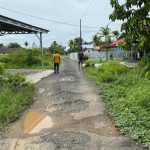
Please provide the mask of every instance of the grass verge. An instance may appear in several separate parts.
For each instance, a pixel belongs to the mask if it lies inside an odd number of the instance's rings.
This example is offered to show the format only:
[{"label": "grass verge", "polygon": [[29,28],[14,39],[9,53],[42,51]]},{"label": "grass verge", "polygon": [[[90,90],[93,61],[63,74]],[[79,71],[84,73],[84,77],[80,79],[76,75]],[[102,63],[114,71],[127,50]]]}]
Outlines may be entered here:
[{"label": "grass verge", "polygon": [[[0,62],[5,64],[5,68],[10,69],[43,69],[42,67],[41,58],[41,53],[39,49],[20,49],[22,50],[18,50],[10,53],[6,55],[0,55]],[[52,69],[53,68],[52,61],[52,54],[51,54],[48,52],[44,52],[43,59],[44,69]]]},{"label": "grass verge", "polygon": [[119,127],[121,132],[124,134],[126,134],[131,138],[139,142],[143,143],[143,145],[148,147],[150,150],[150,80],[140,77],[138,71],[134,70],[131,70],[126,67],[119,64],[115,62],[109,62],[98,68],[89,67],[85,68],[85,71],[88,76],[96,82],[96,83],[100,88],[101,93],[105,100],[107,104],[108,110],[108,111],[111,116],[115,121],[117,127]]},{"label": "grass verge", "polygon": [[15,75],[3,73],[4,74],[0,74],[0,113],[0,131],[6,131],[8,127],[9,124],[17,119],[21,114],[32,102],[33,98],[32,99],[34,89],[33,85],[29,83],[26,83],[25,80],[24,76],[23,76],[19,74]]}]

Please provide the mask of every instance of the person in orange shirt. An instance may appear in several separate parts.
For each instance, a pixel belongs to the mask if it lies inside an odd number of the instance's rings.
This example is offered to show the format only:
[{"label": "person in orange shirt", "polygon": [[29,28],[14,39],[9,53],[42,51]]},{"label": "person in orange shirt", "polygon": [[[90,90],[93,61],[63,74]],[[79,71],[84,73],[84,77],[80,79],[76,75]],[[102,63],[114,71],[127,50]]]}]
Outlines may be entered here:
[{"label": "person in orange shirt", "polygon": [[54,69],[54,73],[57,73],[58,75],[59,71],[59,66],[61,59],[59,53],[58,55],[58,51],[55,51],[54,55],[53,53],[53,57]]}]

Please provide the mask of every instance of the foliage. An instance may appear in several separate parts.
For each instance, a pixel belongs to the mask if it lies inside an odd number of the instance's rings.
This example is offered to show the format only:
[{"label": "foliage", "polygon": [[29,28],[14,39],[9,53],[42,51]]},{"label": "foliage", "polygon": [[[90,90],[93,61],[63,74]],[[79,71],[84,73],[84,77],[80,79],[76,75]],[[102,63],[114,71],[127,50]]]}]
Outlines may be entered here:
[{"label": "foliage", "polygon": [[40,65],[41,63],[40,59],[39,59],[35,57],[34,56],[32,50],[29,50],[27,56],[24,61],[25,64],[27,64],[27,66],[30,66],[38,64]]},{"label": "foliage", "polygon": [[115,30],[113,32],[112,30],[112,34],[116,37],[116,41],[117,40],[120,34],[119,31]]},{"label": "foliage", "polygon": [[34,89],[33,85],[26,83],[25,78],[23,75],[19,74],[13,75],[9,73],[4,73],[0,75],[0,83],[1,87],[0,88],[0,131],[2,131],[6,130],[9,124],[18,118],[23,110],[25,110],[28,105],[31,104],[32,100],[33,91]]},{"label": "foliage", "polygon": [[126,34],[126,45],[129,47],[131,47],[132,43],[137,43],[138,48],[143,50],[144,49],[148,51],[150,50],[150,42],[149,44],[150,38],[150,20],[149,16],[150,8],[150,1],[148,0],[133,0],[135,1],[128,0],[123,4],[119,4],[119,1],[117,0],[112,0],[110,1],[111,5],[114,9],[113,13],[110,15],[110,19],[113,21],[117,20],[121,20],[125,22],[122,25],[122,32],[123,30]]},{"label": "foliage", "polygon": [[[8,68],[18,68],[16,69],[23,68],[33,68],[31,69],[37,68],[41,68],[41,54],[40,50],[36,48],[37,49],[30,49],[24,50],[24,49],[16,51],[13,52],[8,54],[9,55],[1,55],[0,58],[0,62],[4,63],[5,67]],[[44,63],[44,67],[47,68],[52,68],[52,54],[47,53],[49,52],[44,52],[44,59],[43,57]]]},{"label": "foliage", "polygon": [[[69,52],[77,52],[81,51],[81,44],[84,43],[83,39],[82,38],[80,42],[80,38],[76,37],[78,38],[73,39],[69,41],[69,48],[70,46]],[[81,43],[81,42],[82,42],[83,43]]]},{"label": "foliage", "polygon": [[96,35],[93,36],[93,43],[95,46],[99,46],[103,44],[103,43],[100,37],[96,34]]},{"label": "foliage", "polygon": [[142,59],[138,65],[137,69],[139,72],[140,76],[147,76],[145,77],[149,78],[150,66],[150,57],[146,57]]},{"label": "foliage", "polygon": [[105,40],[105,44],[110,44],[112,42],[110,37],[111,29],[107,26],[105,27],[101,27],[100,32],[100,36],[104,36]]},{"label": "foliage", "polygon": [[20,46],[17,42],[11,42],[8,46],[8,48],[21,48],[21,44]]},{"label": "foliage", "polygon": [[63,55],[64,53],[64,47],[56,42],[55,40],[51,45],[50,48],[49,48],[51,53],[53,53],[57,50],[59,54]]},{"label": "foliage", "polygon": [[0,74],[1,76],[4,72],[4,66],[1,62],[0,64]]},{"label": "foliage", "polygon": [[120,128],[121,132],[126,134],[128,135],[133,139],[143,143],[146,146],[150,148],[150,134],[149,130],[150,120],[150,109],[149,111],[150,105],[150,80],[141,78],[138,71],[134,70],[130,70],[127,68],[121,65],[112,62],[105,64],[101,67],[97,68],[87,68],[85,69],[87,74],[91,79],[95,80],[97,84],[100,88],[101,92],[100,92],[104,98],[107,104],[109,113],[113,118],[115,121],[116,125]]},{"label": "foliage", "polygon": [[4,47],[3,43],[0,43],[0,50],[4,48]]}]

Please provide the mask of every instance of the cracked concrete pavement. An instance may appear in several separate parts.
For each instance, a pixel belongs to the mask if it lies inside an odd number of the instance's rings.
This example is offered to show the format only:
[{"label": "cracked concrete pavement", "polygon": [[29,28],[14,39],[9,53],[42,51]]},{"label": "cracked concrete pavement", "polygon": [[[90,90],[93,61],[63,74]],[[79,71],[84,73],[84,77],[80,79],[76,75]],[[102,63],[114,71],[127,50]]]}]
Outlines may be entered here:
[{"label": "cracked concrete pavement", "polygon": [[[13,123],[12,124],[8,132],[0,136],[0,150],[145,150],[142,146],[137,144],[119,133],[111,119],[107,116],[105,104],[98,94],[99,92],[94,83],[85,77],[82,71],[79,73],[77,63],[70,60],[64,60],[60,67],[60,74],[52,74],[47,77],[36,83],[36,93],[34,97],[35,102],[27,111],[23,113],[19,120]],[[29,132],[24,132],[25,127],[30,127]]]}]

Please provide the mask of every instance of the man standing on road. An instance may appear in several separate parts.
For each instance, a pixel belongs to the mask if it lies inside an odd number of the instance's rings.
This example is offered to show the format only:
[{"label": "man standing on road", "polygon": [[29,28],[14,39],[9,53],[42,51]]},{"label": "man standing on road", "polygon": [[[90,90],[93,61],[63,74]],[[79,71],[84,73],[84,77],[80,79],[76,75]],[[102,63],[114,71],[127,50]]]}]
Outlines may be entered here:
[{"label": "man standing on road", "polygon": [[54,73],[57,73],[58,75],[59,71],[59,66],[61,59],[59,53],[58,55],[58,51],[55,51],[54,55],[53,53],[53,57],[54,69]]},{"label": "man standing on road", "polygon": [[84,55],[83,51],[80,51],[78,54],[78,59],[79,71],[82,69],[83,69],[83,65]]}]

